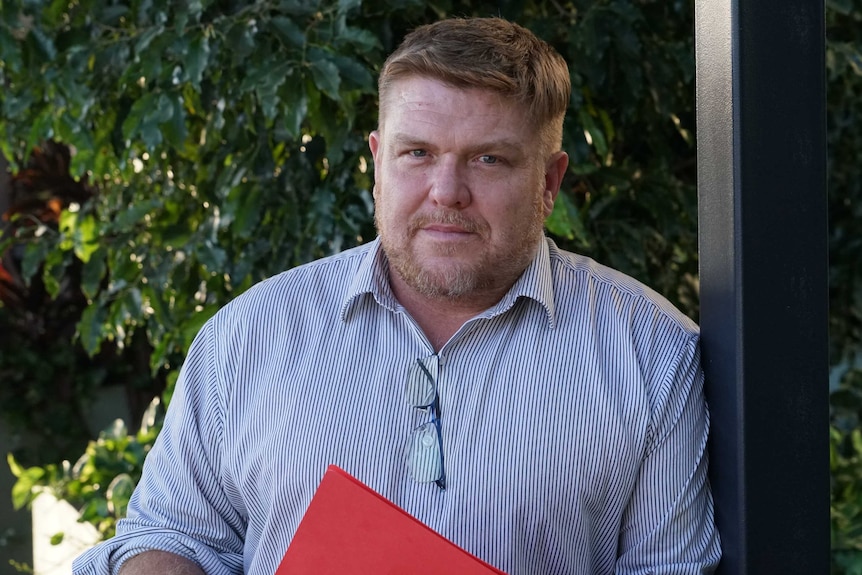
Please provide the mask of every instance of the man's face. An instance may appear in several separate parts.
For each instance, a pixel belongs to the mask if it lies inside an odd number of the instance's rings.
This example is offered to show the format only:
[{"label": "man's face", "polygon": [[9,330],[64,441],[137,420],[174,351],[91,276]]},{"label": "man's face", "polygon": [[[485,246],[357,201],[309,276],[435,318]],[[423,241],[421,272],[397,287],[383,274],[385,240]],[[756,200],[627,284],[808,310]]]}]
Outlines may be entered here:
[{"label": "man's face", "polygon": [[410,77],[396,82],[382,103],[382,128],[369,137],[375,168],[375,215],[378,231],[393,273],[393,284],[402,283],[423,296],[457,298],[508,289],[531,261],[542,235],[543,221],[550,213],[568,159],[561,152],[545,158],[539,136],[529,122],[526,110],[494,93],[476,89],[455,89],[433,79]]}]

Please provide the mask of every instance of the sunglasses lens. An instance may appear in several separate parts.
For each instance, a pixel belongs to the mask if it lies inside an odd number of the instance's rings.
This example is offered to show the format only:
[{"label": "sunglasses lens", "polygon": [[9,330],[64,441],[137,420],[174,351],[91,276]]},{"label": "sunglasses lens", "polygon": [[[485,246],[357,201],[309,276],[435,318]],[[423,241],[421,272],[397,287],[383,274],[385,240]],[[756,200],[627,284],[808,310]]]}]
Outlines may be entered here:
[{"label": "sunglasses lens", "polygon": [[431,482],[439,480],[442,476],[442,460],[440,452],[440,441],[439,432],[435,423],[430,421],[414,429],[411,436],[411,443],[408,461],[408,469],[413,479],[419,482]]},{"label": "sunglasses lens", "polygon": [[437,365],[436,361],[428,360],[420,360],[412,364],[408,372],[407,381],[405,387],[405,395],[408,402],[411,406],[418,408],[426,408],[432,405],[436,394],[434,382],[437,375]]}]

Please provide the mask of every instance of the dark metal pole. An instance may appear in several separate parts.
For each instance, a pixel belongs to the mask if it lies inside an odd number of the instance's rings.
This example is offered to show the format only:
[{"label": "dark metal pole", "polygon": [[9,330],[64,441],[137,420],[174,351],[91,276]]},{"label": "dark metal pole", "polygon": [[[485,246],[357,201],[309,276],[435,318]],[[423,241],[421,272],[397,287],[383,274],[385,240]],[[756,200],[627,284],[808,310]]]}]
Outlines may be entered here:
[{"label": "dark metal pole", "polygon": [[724,554],[719,573],[730,575],[797,574],[829,574],[829,515],[826,138],[825,133],[825,41],[823,0],[696,0],[697,111],[701,308],[704,366],[712,418],[711,475]]}]

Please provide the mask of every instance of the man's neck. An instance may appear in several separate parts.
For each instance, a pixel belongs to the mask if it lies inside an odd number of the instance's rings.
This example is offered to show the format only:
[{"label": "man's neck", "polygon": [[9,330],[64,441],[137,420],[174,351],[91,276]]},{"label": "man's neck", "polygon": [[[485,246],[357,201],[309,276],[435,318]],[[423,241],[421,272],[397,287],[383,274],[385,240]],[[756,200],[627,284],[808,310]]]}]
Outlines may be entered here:
[{"label": "man's neck", "polygon": [[511,286],[499,289],[472,293],[468,296],[457,297],[438,297],[428,296],[417,291],[405,283],[394,270],[390,270],[390,283],[395,297],[417,323],[431,343],[435,351],[439,351],[466,322],[499,302]]}]

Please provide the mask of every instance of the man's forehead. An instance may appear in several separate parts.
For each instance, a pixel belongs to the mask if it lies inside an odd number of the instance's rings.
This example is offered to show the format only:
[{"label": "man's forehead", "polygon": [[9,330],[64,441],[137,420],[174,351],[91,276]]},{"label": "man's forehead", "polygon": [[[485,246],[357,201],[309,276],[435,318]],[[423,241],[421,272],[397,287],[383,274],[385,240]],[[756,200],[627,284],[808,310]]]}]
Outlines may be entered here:
[{"label": "man's forehead", "polygon": [[515,114],[520,117],[528,115],[529,111],[525,104],[491,89],[457,86],[437,78],[415,75],[394,79],[381,94],[379,105],[381,119],[399,108],[405,111],[414,112],[438,110],[456,114],[462,112],[466,117],[478,114]]}]

